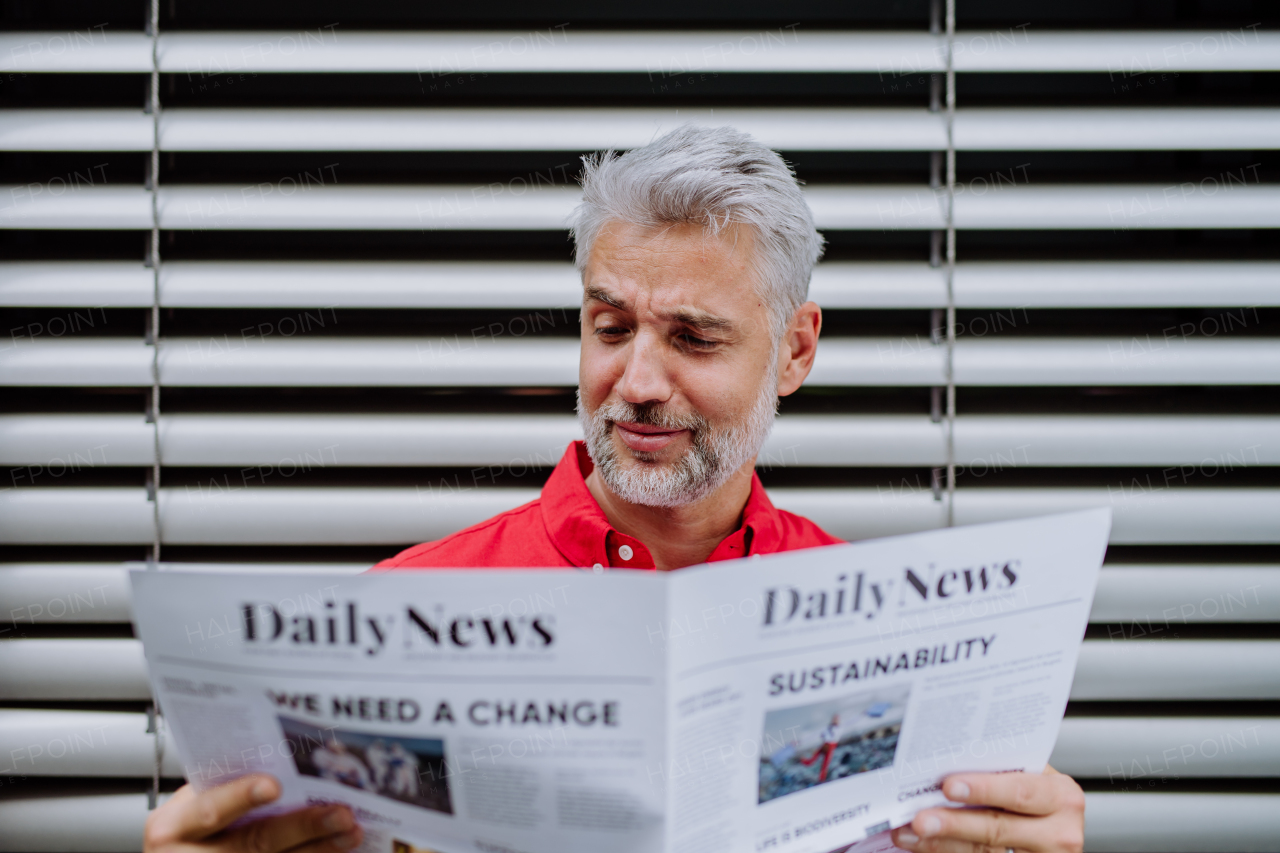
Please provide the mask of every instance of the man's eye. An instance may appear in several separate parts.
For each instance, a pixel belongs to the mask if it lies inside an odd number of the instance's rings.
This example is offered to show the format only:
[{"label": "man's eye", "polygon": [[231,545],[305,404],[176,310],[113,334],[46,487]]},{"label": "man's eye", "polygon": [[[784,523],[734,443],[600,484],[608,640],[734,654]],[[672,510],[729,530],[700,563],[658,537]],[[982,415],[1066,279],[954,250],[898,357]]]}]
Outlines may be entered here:
[{"label": "man's eye", "polygon": [[679,339],[686,345],[694,349],[709,349],[716,346],[719,342],[700,338],[690,334],[682,334]]},{"label": "man's eye", "polygon": [[624,327],[618,326],[609,326],[595,329],[595,335],[602,337],[618,337],[626,334],[628,330]]}]

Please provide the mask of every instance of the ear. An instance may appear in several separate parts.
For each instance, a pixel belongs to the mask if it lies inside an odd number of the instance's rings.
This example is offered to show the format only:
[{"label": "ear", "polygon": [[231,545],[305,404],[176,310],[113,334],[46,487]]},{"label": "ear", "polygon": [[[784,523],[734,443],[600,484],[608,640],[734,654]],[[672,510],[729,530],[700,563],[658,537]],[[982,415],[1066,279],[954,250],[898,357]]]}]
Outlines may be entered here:
[{"label": "ear", "polygon": [[780,342],[778,356],[778,396],[787,396],[799,389],[811,371],[816,354],[816,349],[822,323],[821,308],[815,303],[810,301],[803,304],[798,308]]}]

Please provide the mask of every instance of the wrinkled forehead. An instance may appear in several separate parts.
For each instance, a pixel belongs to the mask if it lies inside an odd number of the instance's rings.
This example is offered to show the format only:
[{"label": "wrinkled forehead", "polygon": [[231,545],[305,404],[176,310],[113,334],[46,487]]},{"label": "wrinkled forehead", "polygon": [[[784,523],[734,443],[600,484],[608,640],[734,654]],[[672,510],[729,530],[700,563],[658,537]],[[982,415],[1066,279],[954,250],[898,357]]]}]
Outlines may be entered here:
[{"label": "wrinkled forehead", "polygon": [[717,233],[693,223],[648,227],[615,222],[607,224],[594,243],[583,272],[584,303],[600,302],[625,311],[675,315],[711,314],[745,319],[764,309],[757,293],[757,275],[754,263],[754,238],[749,228],[729,226]]}]

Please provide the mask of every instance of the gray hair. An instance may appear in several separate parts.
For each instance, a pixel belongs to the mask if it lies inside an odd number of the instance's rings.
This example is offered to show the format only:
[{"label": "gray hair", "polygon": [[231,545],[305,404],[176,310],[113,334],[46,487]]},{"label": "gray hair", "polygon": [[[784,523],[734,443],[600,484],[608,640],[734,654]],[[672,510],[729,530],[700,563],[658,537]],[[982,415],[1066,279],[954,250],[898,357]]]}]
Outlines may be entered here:
[{"label": "gray hair", "polygon": [[817,230],[793,172],[779,155],[745,133],[730,127],[712,128],[686,125],[620,156],[614,150],[583,157],[583,200],[574,213],[571,230],[575,243],[575,263],[580,272],[585,266],[593,244],[606,222],[615,221],[646,227],[688,223],[699,224],[714,235],[732,223],[751,227],[758,248],[753,263],[762,297],[770,309],[772,335],[779,340],[796,309],[806,301],[812,270],[823,250],[824,240]]}]

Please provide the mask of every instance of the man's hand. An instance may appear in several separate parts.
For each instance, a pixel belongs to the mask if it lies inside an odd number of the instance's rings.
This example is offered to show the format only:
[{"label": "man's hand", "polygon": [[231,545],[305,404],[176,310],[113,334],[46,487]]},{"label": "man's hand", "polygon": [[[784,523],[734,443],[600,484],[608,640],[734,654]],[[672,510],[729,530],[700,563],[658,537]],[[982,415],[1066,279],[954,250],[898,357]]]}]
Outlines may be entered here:
[{"label": "man's hand", "polygon": [[344,806],[317,806],[263,819],[233,830],[226,830],[229,825],[252,809],[278,799],[281,791],[278,781],[267,774],[244,777],[198,794],[189,784],[178,790],[171,799],[148,816],[144,836],[144,853],[282,853],[289,850],[298,853],[342,853],[356,847],[361,841],[362,833],[349,809]]},{"label": "man's hand", "polygon": [[1044,774],[1017,773],[999,774],[959,774],[945,779],[943,791],[949,800],[988,808],[974,809],[935,808],[922,811],[906,826],[894,830],[892,837],[896,846],[917,853],[1005,853],[1010,849],[1021,853],[1080,853],[1083,849],[1085,797],[1082,790],[1072,778],[1047,767]]}]

